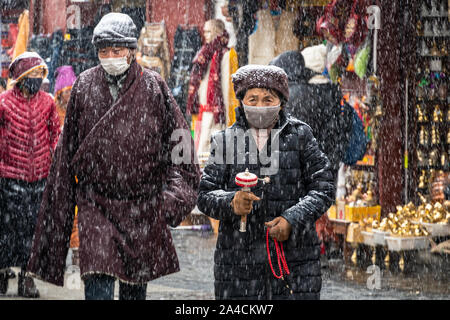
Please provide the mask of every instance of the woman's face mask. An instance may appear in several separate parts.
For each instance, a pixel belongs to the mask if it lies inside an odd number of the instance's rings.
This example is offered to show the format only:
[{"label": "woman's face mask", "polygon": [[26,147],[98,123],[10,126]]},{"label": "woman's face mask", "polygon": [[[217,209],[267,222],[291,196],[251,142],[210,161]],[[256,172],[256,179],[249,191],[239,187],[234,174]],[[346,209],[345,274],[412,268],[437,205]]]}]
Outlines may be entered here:
[{"label": "woman's face mask", "polygon": [[274,106],[248,106],[244,104],[243,105],[244,110],[246,118],[250,125],[259,129],[268,128],[272,125],[277,121],[279,112],[281,108],[280,105]]},{"label": "woman's face mask", "polygon": [[260,88],[250,88],[246,93],[242,101],[242,103],[247,120],[250,125],[259,129],[268,128],[277,121],[281,103],[279,97],[271,90]]},{"label": "woman's face mask", "polygon": [[19,84],[20,89],[26,89],[26,90],[30,95],[34,95],[35,94],[40,90],[43,80],[42,78],[33,78],[27,77],[20,81]]}]

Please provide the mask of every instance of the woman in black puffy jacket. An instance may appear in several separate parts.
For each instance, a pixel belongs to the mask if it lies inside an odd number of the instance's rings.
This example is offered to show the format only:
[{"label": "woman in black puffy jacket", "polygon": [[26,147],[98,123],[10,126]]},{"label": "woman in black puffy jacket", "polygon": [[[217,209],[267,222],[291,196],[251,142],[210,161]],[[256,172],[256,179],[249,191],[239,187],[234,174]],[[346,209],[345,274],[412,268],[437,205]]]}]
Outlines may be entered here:
[{"label": "woman in black puffy jacket", "polygon": [[[320,249],[315,227],[316,220],[327,210],[334,200],[335,190],[329,160],[320,150],[309,126],[303,122],[289,116],[284,111],[285,104],[290,99],[286,73],[278,67],[249,65],[241,68],[233,75],[234,88],[241,105],[236,110],[237,119],[235,124],[213,136],[209,161],[203,172],[197,204],[200,210],[211,217],[220,220],[218,240],[214,257],[215,293],[216,299],[319,299],[321,287]],[[247,170],[261,178],[249,193],[241,191],[235,180],[236,175]],[[246,232],[239,232],[241,216],[248,213]]]}]

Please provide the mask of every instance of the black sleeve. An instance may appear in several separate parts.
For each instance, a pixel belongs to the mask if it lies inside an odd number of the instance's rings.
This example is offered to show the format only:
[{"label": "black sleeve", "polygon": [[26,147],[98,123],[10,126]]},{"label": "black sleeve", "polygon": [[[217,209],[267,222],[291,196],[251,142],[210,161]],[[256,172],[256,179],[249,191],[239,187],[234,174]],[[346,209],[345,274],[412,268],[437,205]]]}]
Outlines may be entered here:
[{"label": "black sleeve", "polygon": [[235,191],[226,191],[226,183],[229,174],[227,170],[228,167],[225,163],[225,161],[216,161],[217,151],[220,146],[217,140],[222,141],[219,137],[223,137],[223,133],[219,133],[211,138],[211,152],[208,163],[204,169],[200,183],[198,200],[197,205],[200,211],[209,216],[217,220],[232,219],[237,217],[234,213],[230,204],[235,195]]},{"label": "black sleeve", "polygon": [[302,166],[302,171],[304,175],[304,179],[307,192],[305,196],[299,199],[298,203],[285,211],[282,215],[292,226],[299,227],[305,226],[309,228],[314,225],[317,219],[324,213],[325,213],[335,200],[335,186],[329,160],[320,150],[311,130],[307,125],[300,128],[300,138],[304,145],[301,156]]}]

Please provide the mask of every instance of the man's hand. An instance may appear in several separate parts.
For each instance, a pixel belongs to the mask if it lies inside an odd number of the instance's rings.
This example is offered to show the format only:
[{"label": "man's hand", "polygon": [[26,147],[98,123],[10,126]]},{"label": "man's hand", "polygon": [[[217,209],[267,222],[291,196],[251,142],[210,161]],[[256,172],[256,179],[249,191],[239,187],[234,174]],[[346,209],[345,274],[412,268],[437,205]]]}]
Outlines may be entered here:
[{"label": "man's hand", "polygon": [[265,223],[265,226],[270,228],[269,233],[270,236],[274,239],[281,242],[285,241],[289,238],[292,228],[291,224],[284,218],[282,217],[277,217],[271,221]]},{"label": "man's hand", "polygon": [[231,205],[236,215],[245,215],[250,213],[252,209],[253,203],[253,201],[258,201],[261,199],[255,195],[251,192],[237,191],[231,203]]}]

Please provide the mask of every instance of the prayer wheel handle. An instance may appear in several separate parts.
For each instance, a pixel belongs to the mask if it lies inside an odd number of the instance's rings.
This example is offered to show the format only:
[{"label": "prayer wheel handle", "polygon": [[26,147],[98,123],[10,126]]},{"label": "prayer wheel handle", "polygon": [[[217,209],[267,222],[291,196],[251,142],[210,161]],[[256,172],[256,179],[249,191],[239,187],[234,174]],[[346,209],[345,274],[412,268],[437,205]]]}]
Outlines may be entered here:
[{"label": "prayer wheel handle", "polygon": [[[235,178],[235,184],[243,188],[241,190],[245,192],[250,192],[252,187],[256,186],[258,181],[258,177],[254,174],[249,172],[247,168],[244,172],[238,173]],[[242,232],[246,232],[247,219],[247,215],[246,214],[241,216],[240,226],[239,231]]]}]

